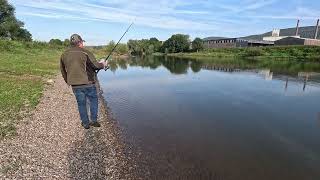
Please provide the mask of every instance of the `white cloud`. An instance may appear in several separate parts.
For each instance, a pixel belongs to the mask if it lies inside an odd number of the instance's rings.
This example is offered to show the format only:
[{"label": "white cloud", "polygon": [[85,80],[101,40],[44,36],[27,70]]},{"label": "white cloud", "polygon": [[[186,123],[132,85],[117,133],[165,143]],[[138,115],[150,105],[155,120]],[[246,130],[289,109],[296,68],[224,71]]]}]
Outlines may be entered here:
[{"label": "white cloud", "polygon": [[239,1],[232,3],[227,3],[224,1],[220,2],[218,1],[213,3],[209,1],[202,2],[204,5],[212,7],[216,7],[228,11],[224,13],[231,13],[238,14],[242,12],[254,11],[276,3],[279,0],[247,0],[245,1]]},{"label": "white cloud", "polygon": [[[175,17],[174,14],[188,14],[190,15],[205,14],[208,12],[202,11],[180,10],[175,10],[175,8],[181,5],[189,4],[182,1],[176,0],[169,1],[165,0],[159,1],[159,6],[155,6],[144,0],[136,1],[128,1],[124,0],[115,2],[109,0],[108,4],[99,5],[80,1],[76,2],[72,1],[65,1],[57,0],[53,1],[35,0],[24,1],[18,0],[12,0],[16,4],[24,7],[33,8],[34,12],[30,13],[30,11],[20,12],[23,15],[35,16],[47,18],[52,18],[80,20],[85,20],[100,21],[113,22],[128,23],[136,19],[136,24],[151,27],[167,29],[187,29],[194,30],[198,29],[211,30],[216,29],[211,25],[204,22],[197,22],[190,20]],[[111,7],[110,4],[124,6],[119,8]],[[48,14],[46,11],[53,12]]]},{"label": "white cloud", "polygon": [[[26,7],[24,12],[18,12],[22,15],[35,16],[45,18],[53,18],[77,20],[113,22],[125,23],[129,23],[136,19],[135,24],[149,27],[166,29],[171,30],[181,30],[202,31],[225,30],[225,27],[229,27],[231,22],[237,25],[243,22],[243,20],[238,20],[239,17],[243,17],[242,12],[253,11],[275,3],[278,0],[246,0],[234,3],[227,3],[218,0],[214,2],[207,0],[159,0],[155,1],[145,0],[115,0],[101,1],[98,3],[82,0],[27,0],[10,0],[16,5]],[[224,10],[228,12],[215,12],[217,7]],[[195,9],[202,4],[207,9]],[[192,7],[186,10],[185,7]],[[254,18],[249,16],[244,18]]]},{"label": "white cloud", "polygon": [[277,0],[264,0],[260,1],[255,1],[255,2],[248,5],[243,9],[247,10],[254,10],[265,7],[266,6],[273,4],[277,2]]},{"label": "white cloud", "polygon": [[[155,1],[149,0],[109,0],[105,1],[101,0],[10,0],[17,8],[17,15],[28,16],[85,22],[95,21],[104,22],[114,22],[128,24],[135,20],[135,25],[141,28],[150,27],[160,29],[159,31],[167,33],[166,35],[161,34],[157,34],[158,37],[167,38],[167,34],[178,33],[187,33],[194,37],[198,36],[202,37],[207,36],[242,36],[257,33],[262,33],[268,30],[268,26],[272,27],[273,19],[285,21],[295,19],[315,20],[320,13],[319,7],[307,5],[308,3],[298,0],[287,1],[273,0],[244,0],[240,1],[236,0],[159,0]],[[144,38],[148,37],[153,32],[141,32],[140,36]],[[269,26],[265,24],[265,19],[268,19]]]},{"label": "white cloud", "polygon": [[320,17],[320,11],[311,8],[301,7],[297,7],[296,10],[279,14],[271,15],[273,14],[267,15],[254,15],[249,17],[254,18],[258,18],[271,19],[275,19],[292,20],[300,19],[303,20],[312,20],[319,19]]}]

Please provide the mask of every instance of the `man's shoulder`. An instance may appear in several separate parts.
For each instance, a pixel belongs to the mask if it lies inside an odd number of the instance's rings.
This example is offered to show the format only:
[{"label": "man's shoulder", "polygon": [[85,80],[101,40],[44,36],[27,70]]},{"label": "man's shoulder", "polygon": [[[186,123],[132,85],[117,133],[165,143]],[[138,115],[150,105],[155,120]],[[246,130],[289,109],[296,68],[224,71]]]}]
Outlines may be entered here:
[{"label": "man's shoulder", "polygon": [[80,53],[86,55],[88,55],[88,52],[82,48],[76,47],[71,47],[67,49],[63,52],[62,56],[65,55],[67,55],[71,53]]},{"label": "man's shoulder", "polygon": [[90,55],[93,55],[93,53],[87,49],[83,48],[82,47],[83,52],[84,52]]}]

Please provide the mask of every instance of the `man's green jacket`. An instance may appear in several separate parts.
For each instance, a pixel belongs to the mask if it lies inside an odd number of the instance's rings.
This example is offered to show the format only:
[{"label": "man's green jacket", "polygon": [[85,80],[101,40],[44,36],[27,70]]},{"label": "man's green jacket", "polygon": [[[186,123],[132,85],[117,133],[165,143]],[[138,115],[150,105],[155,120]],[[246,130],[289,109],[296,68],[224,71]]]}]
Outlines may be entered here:
[{"label": "man's green jacket", "polygon": [[103,64],[97,62],[93,54],[89,51],[83,48],[77,47],[72,47],[68,49],[61,55],[60,63],[60,67],[62,75],[65,81],[68,85],[82,85],[91,84],[95,82],[96,80],[96,75],[95,71],[104,68]]}]

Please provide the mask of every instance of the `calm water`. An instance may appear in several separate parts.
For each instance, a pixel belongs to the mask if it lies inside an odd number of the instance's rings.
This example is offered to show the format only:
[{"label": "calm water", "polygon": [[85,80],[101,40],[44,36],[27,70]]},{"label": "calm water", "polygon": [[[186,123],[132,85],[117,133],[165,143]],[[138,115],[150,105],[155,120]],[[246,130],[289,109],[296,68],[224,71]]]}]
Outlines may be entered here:
[{"label": "calm water", "polygon": [[167,58],[151,58],[112,61],[111,66],[111,71],[100,73],[99,77],[106,101],[114,119],[118,121],[125,134],[125,138],[131,149],[137,152],[140,173],[149,178],[170,179],[221,179],[244,180],[303,180],[315,180],[320,179],[320,74],[311,72],[319,71],[319,65],[305,64],[295,64],[283,62],[266,63],[264,62],[191,60]]}]

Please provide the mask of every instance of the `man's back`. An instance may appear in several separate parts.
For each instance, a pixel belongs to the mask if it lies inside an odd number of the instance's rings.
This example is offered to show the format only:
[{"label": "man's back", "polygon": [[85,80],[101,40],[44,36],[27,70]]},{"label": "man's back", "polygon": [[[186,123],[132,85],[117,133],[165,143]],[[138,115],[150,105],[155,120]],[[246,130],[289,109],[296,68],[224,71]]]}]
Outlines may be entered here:
[{"label": "man's back", "polygon": [[95,81],[95,75],[94,70],[103,68],[103,65],[97,63],[95,58],[93,54],[89,52],[89,51],[79,47],[71,47],[71,48],[67,50],[62,54],[61,59],[61,71],[64,78],[66,82],[70,85],[78,85],[89,84]]}]

